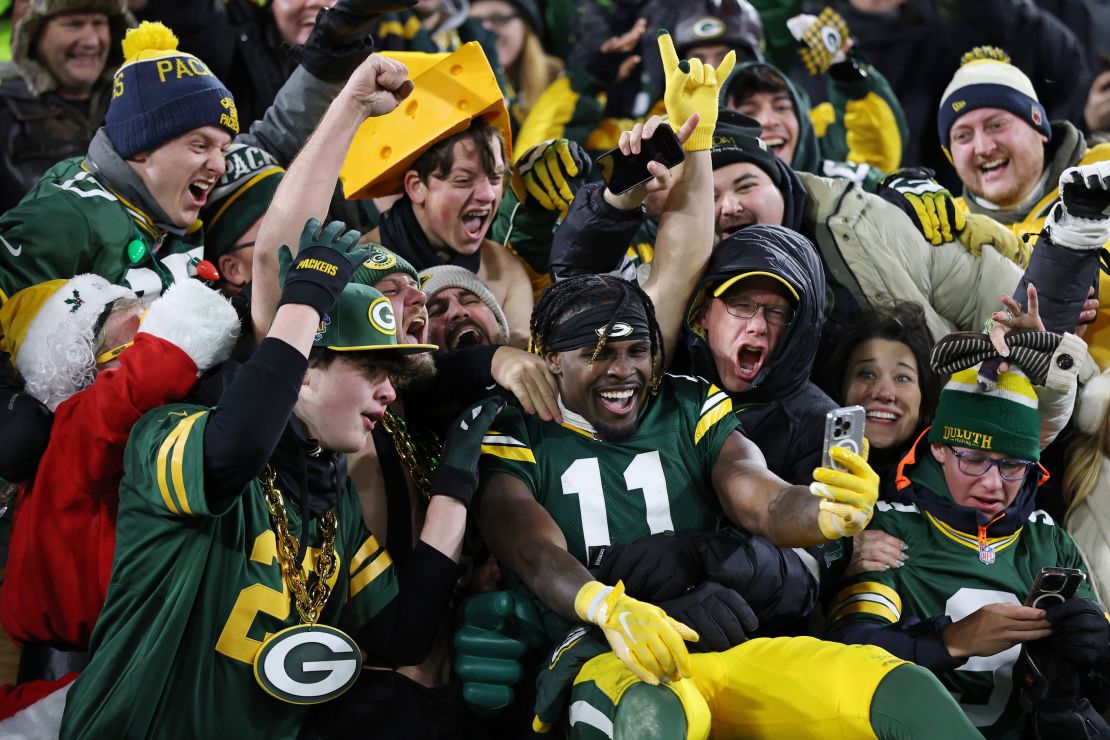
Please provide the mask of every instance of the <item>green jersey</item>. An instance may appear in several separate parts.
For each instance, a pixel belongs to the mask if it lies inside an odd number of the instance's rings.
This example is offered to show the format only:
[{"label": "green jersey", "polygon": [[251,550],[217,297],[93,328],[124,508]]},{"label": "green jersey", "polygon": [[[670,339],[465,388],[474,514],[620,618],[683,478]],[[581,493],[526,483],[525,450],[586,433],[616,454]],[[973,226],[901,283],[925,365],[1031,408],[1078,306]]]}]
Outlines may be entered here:
[{"label": "green jersey", "polygon": [[82,156],[61,161],[49,170],[21,202],[0,217],[0,303],[19,290],[48,280],[69,278],[82,273],[98,274],[113,283],[129,287],[149,303],[174,281],[184,279],[195,273],[195,264],[203,258],[203,230],[198,227],[181,237],[161,232],[141,209],[113,192],[84,167]]},{"label": "green jersey", "polygon": [[[991,603],[1022,604],[1040,570],[1044,565],[1086,569],[1073,540],[1043,511],[1034,511],[1023,526],[1009,536],[989,538],[986,544],[995,555],[990,565],[980,560],[980,546],[976,535],[959,531],[912,504],[879,502],[871,526],[901,539],[908,545],[906,565],[888,570],[863,573],[847,581],[832,603],[831,620],[866,620],[892,624],[913,617],[926,620],[942,614],[957,621]],[[988,738],[1021,738],[1028,722],[1014,686],[1013,668],[1021,649],[1019,645],[989,657],[972,657],[958,669],[938,675],[976,726]],[[1087,598],[1096,598],[1086,585],[1078,594]]]},{"label": "green jersey", "polygon": [[[255,680],[252,661],[266,637],[300,623],[291,592],[282,574],[274,532],[260,483],[255,479],[239,497],[226,501],[206,500],[203,464],[204,431],[209,408],[176,403],[148,413],[134,426],[125,454],[125,471],[121,484],[115,556],[106,602],[90,641],[91,662],[69,690],[61,737],[122,738],[297,737],[308,708],[273,699]],[[332,590],[318,622],[354,634],[397,595],[396,575],[389,554],[364,527],[356,493],[348,483],[336,507],[338,522],[334,544],[337,560]],[[317,520],[312,520],[302,574],[315,569],[322,542]],[[290,533],[300,537],[299,507],[286,500]]]},{"label": "green jersey", "polygon": [[590,547],[630,542],[655,532],[716,528],[721,511],[710,476],[724,441],[738,425],[729,396],[706,381],[680,376],[666,376],[656,397],[649,397],[641,408],[638,428],[630,439],[617,443],[598,440],[580,419],[557,424],[506,406],[483,441],[480,471],[484,479],[495,473],[505,473],[521,480],[553,518],[566,537],[569,552],[586,564]]}]

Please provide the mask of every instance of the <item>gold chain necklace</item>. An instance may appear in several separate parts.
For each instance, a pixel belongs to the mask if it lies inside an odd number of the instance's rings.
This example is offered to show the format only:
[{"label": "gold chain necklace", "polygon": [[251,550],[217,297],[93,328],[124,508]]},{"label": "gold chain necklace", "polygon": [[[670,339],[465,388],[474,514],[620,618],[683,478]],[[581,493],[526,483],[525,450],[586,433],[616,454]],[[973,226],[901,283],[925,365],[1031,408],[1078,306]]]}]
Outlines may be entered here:
[{"label": "gold chain necklace", "polygon": [[331,593],[328,581],[335,575],[337,560],[334,546],[337,527],[337,518],[334,509],[329,509],[321,518],[319,526],[323,542],[315,567],[315,579],[306,585],[304,576],[295,563],[299,548],[298,540],[289,532],[289,522],[282,495],[275,485],[277,473],[268,463],[260,479],[272,525],[276,533],[278,557],[284,579],[294,595],[295,605],[302,622],[311,625],[316,623]]},{"label": "gold chain necklace", "polygon": [[429,441],[425,439],[414,441],[405,420],[387,410],[382,423],[411,479],[427,502],[431,498],[431,481],[429,476],[438,466],[438,440]]}]

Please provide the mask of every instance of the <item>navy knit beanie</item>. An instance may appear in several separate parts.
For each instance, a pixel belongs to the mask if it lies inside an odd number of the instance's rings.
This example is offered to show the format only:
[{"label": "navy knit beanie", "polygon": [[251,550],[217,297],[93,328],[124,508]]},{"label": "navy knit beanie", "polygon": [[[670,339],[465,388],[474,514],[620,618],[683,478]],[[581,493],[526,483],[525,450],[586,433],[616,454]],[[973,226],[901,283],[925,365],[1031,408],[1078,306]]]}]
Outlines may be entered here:
[{"label": "navy knit beanie", "polygon": [[239,133],[237,111],[232,95],[201,60],[194,56],[177,50],[178,41],[175,35],[161,23],[143,22],[138,28],[129,30],[122,44],[125,61],[114,77],[113,96],[106,115],[106,131],[117,152],[124,158],[155,149],[170,140],[197,128],[210,125],[223,128],[233,136]]},{"label": "navy knit beanie", "polygon": [[942,102],[938,112],[938,132],[942,146],[946,152],[950,152],[950,136],[952,127],[959,117],[979,108],[996,108],[1008,111],[1051,140],[1052,133],[1047,114],[1038,97],[1031,81],[1021,70],[1009,63],[1009,57],[997,47],[977,47],[964,56],[958,69],[943,94]]}]

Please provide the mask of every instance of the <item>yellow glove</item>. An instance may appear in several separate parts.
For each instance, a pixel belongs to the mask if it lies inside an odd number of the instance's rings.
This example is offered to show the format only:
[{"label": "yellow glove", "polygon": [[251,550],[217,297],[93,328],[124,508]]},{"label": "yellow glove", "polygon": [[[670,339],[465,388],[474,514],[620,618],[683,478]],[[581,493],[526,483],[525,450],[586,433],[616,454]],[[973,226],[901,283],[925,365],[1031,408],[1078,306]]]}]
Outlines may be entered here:
[{"label": "yellow glove", "polygon": [[698,641],[698,635],[687,626],[671,618],[659,607],[626,596],[622,581],[611,588],[597,581],[590,581],[581,588],[575,599],[575,611],[580,618],[599,626],[617,657],[642,681],[655,686],[662,680],[678,679],[690,676],[690,658],[683,640]]},{"label": "yellow glove", "polygon": [[578,188],[593,167],[590,157],[578,143],[564,139],[554,139],[539,143],[527,152],[513,167],[511,186],[518,200],[523,203],[531,196],[544,210],[559,211],[561,216],[565,216]]},{"label": "yellow glove", "polygon": [[814,470],[814,483],[809,487],[812,493],[822,498],[818,518],[818,524],[823,535],[830,540],[853,535],[863,530],[870,521],[878,495],[879,477],[863,457],[845,448],[832,447],[829,454],[835,462],[845,467],[845,471],[821,467]]},{"label": "yellow glove", "polygon": [[983,244],[989,244],[1000,254],[1024,269],[1028,266],[1031,256],[1032,246],[1024,241],[1004,225],[983,214],[967,213],[966,218],[966,226],[958,234],[959,241],[975,256],[981,256]]},{"label": "yellow glove", "polygon": [[679,60],[669,33],[662,29],[657,37],[666,80],[664,101],[670,122],[674,129],[678,130],[694,112],[700,115],[700,119],[693,133],[683,146],[686,151],[705,151],[711,148],[719,104],[720,85],[728,78],[735,64],[735,52],[730,50],[717,68],[703,64],[699,59]]},{"label": "yellow glove", "polygon": [[939,245],[953,240],[956,234],[965,228],[965,213],[955,203],[950,191],[932,179],[933,171],[923,168],[908,168],[894,173],[883,180],[878,195],[897,205],[913,218],[924,236],[932,245]]}]

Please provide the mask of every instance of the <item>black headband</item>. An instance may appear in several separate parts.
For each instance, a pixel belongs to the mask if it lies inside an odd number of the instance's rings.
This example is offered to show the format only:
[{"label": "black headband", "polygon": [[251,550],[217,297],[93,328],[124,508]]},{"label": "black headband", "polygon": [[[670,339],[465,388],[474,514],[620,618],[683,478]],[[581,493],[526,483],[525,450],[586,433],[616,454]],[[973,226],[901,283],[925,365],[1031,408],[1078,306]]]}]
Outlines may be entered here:
[{"label": "black headband", "polygon": [[[651,335],[646,310],[640,301],[630,301],[618,312],[616,302],[592,307],[563,319],[552,330],[551,335],[546,343],[546,350],[559,352],[581,348],[595,346],[603,335],[609,340],[616,341],[639,340],[651,340]],[[604,329],[612,322],[608,332]]]}]

